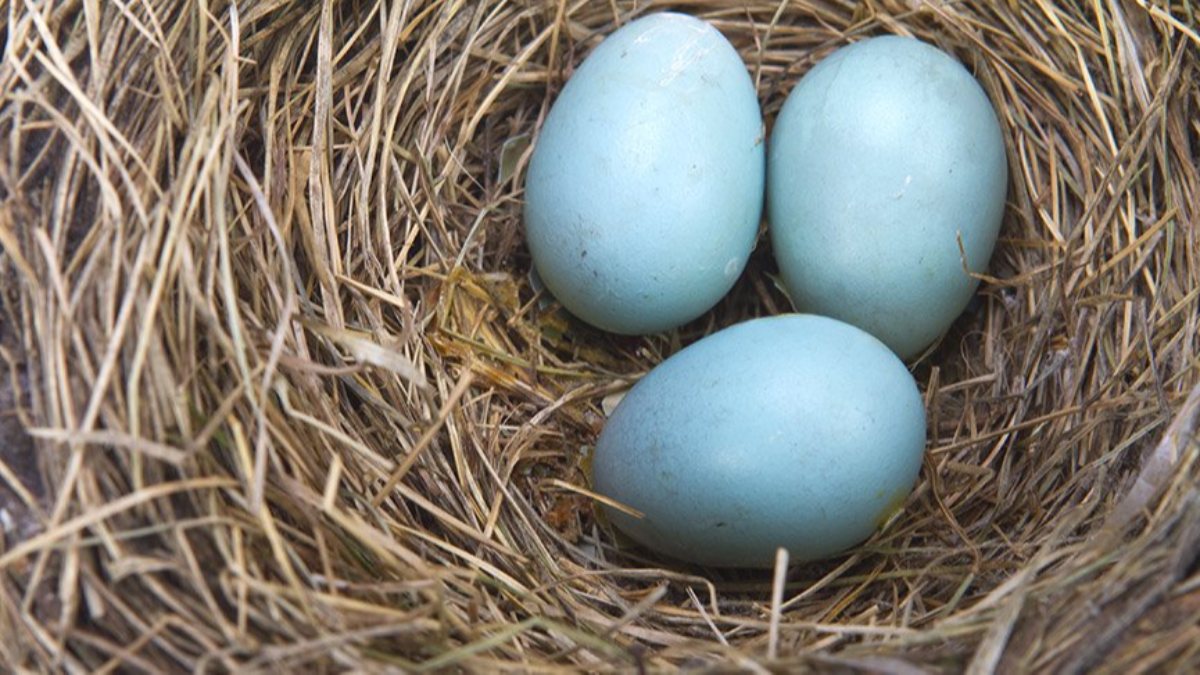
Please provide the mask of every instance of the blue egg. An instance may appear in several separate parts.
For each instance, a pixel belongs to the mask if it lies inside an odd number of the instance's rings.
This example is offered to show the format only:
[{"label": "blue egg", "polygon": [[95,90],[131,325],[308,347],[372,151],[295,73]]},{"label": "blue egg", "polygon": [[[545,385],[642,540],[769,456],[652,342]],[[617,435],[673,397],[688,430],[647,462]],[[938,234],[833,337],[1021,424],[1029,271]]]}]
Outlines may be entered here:
[{"label": "blue egg", "polygon": [[967,304],[979,282],[968,273],[984,272],[996,241],[1005,205],[1007,168],[1003,138],[995,112],[982,88],[961,64],[939,49],[914,39],[890,36],[865,40],[838,50],[807,72],[788,97],[772,130],[768,161],[768,219],[773,249],[784,281],[797,310],[828,315],[859,326],[880,338],[903,358],[914,356],[943,334]]},{"label": "blue egg", "polygon": [[755,90],[739,54],[715,28],[697,18],[662,12],[632,22],[607,37],[571,76],[546,118],[531,159],[526,184],[525,224],[527,241],[536,268],[546,287],[563,306],[583,320],[611,332],[643,334],[666,330],[698,317],[727,293],[743,269],[754,244],[761,216],[765,176],[763,126]]},{"label": "blue egg", "polygon": [[605,511],[616,527],[648,548],[685,561],[714,566],[770,567],[778,547],[787,548],[793,561],[830,557],[864,540],[904,502],[918,475],[925,444],[925,415],[921,394],[906,367],[883,343],[859,329],[828,317],[794,314],[753,320],[717,332],[687,347],[653,369],[628,392],[604,427],[593,457],[594,489],[644,515],[640,518],[607,505]]}]

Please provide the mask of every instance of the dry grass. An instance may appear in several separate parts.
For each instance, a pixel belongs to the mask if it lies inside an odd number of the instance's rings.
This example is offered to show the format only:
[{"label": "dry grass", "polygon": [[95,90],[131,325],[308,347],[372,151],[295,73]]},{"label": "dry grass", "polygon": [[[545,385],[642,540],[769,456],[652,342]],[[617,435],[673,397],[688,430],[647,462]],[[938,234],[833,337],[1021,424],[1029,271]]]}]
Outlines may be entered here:
[{"label": "dry grass", "polygon": [[1200,465],[1195,430],[1200,408],[1200,86],[1199,6],[1188,0],[949,2],[689,2],[670,5],[709,18],[738,46],[754,75],[769,120],[799,75],[830,50],[856,37],[887,32],[913,33],[956,54],[976,73],[997,105],[1008,141],[1013,180],[1005,229],[978,302],[914,369],[928,401],[931,439],[921,481],[903,513],[867,544],[829,563],[794,567],[772,591],[772,575],[675,568],[621,547],[593,516],[582,457],[602,425],[604,401],[686,342],[747,317],[784,311],[765,238],[735,292],[701,320],[673,334],[630,340],[576,325],[531,291],[519,224],[528,144],[571,68],[615,25],[654,8],[645,2],[301,2],[201,0],[0,0],[5,56],[0,68],[0,261],[6,314],[20,342],[4,354],[30,403],[19,412],[39,451],[49,497],[16,490],[40,523],[35,535],[0,548],[0,668],[82,671],[440,669],[541,671],[583,667],[871,668],[900,672],[1012,669],[1186,672],[1200,668]]}]

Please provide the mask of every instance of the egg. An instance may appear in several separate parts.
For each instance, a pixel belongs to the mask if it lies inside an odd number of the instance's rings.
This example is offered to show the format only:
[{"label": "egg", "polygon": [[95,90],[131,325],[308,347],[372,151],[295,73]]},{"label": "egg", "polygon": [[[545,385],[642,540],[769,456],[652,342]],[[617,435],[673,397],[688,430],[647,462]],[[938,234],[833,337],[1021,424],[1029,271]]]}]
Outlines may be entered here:
[{"label": "egg", "polygon": [[872,332],[904,359],[918,354],[946,331],[973,295],[979,281],[968,273],[984,272],[996,241],[1005,207],[1007,166],[1002,132],[989,99],[974,77],[953,57],[917,39],[889,36],[869,39],[839,49],[812,68],[791,91],[775,121],[769,146],[767,200],[770,238],[783,280],[798,310],[832,316]]},{"label": "egg", "polygon": [[571,76],[546,117],[530,161],[525,190],[525,234],[534,265],[544,285],[561,304],[578,317],[602,329],[623,334],[645,334],[667,330],[700,316],[726,294],[742,271],[754,245],[761,216],[765,178],[765,153],[761,113],[753,85],[738,53],[715,28],[696,17],[661,12],[631,22],[603,40]]},{"label": "egg", "polygon": [[826,316],[790,314],[752,320],[721,330],[686,347],[650,371],[623,398],[603,428],[592,457],[593,489],[618,504],[602,507],[610,522],[636,542],[670,557],[699,564],[726,567],[771,567],[777,547],[786,547],[793,561],[826,558],[863,541],[903,504],[918,475],[925,444],[925,417],[922,397],[906,366],[882,343],[860,329]]}]

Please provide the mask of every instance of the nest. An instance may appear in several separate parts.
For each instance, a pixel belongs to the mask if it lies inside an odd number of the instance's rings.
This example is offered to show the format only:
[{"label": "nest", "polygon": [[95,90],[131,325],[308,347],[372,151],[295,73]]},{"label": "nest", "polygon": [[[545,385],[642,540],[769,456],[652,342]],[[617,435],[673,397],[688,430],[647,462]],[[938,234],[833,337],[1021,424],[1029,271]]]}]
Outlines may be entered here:
[{"label": "nest", "polygon": [[[341,1],[331,2],[14,2],[5,13],[0,88],[0,233],[6,389],[14,389],[12,413],[37,452],[40,482],[22,476],[11,444],[0,471],[6,527],[0,554],[0,665],[17,670],[122,671],[362,670],[849,669],[892,671],[1193,671],[1200,667],[1200,496],[1195,429],[1200,408],[1200,212],[1200,38],[1193,4],[1164,0],[1049,3],[854,2],[512,3]],[[798,77],[834,48],[871,34],[913,34],[955,55],[976,75],[997,107],[1009,154],[1012,185],[1001,240],[975,302],[934,349],[911,366],[928,403],[929,443],[919,484],[901,512],[867,543],[832,561],[763,573],[679,567],[623,543],[595,516],[584,457],[603,424],[607,401],[683,345],[740,320],[788,311],[764,236],[735,291],[704,317],[670,334],[625,339],[579,325],[532,288],[520,224],[523,176],[540,123],[573,68],[615,26],[665,7],[698,15],[716,25],[743,54],[770,122]]]}]

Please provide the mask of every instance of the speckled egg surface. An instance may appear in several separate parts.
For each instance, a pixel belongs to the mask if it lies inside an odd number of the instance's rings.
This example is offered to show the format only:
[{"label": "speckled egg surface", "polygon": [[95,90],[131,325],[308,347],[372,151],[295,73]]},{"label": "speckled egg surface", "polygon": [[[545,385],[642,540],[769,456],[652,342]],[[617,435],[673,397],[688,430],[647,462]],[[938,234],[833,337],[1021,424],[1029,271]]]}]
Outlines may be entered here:
[{"label": "speckled egg surface", "polygon": [[911,38],[892,36],[871,38],[837,50],[808,71],[788,97],[773,128],[768,156],[768,222],[775,256],[797,310],[834,316],[877,335],[904,359],[916,355],[943,333],[964,309],[978,282],[965,271],[984,272],[998,235],[1006,198],[1007,171],[1003,137],[992,104],[978,83],[958,61],[937,48]]},{"label": "speckled egg surface", "polygon": [[711,308],[731,287],[743,269],[754,243],[762,211],[765,169],[761,114],[752,82],[738,53],[715,28],[697,18],[662,12],[631,22],[604,39],[569,79],[546,118],[531,159],[526,184],[525,225],[528,245],[541,280],[559,302],[575,315],[604,330],[627,334],[654,333],[683,324]]},{"label": "speckled egg surface", "polygon": [[644,514],[641,519],[606,505],[605,512],[616,527],[644,546],[678,559],[711,566],[771,567],[777,547],[786,547],[793,561],[829,557],[866,539],[906,499],[918,475],[925,443],[925,413],[919,390],[904,364],[881,342],[853,326],[822,316],[792,314],[753,320],[719,331],[685,348],[656,367],[629,391],[608,421],[594,450],[593,473],[595,490]]}]

